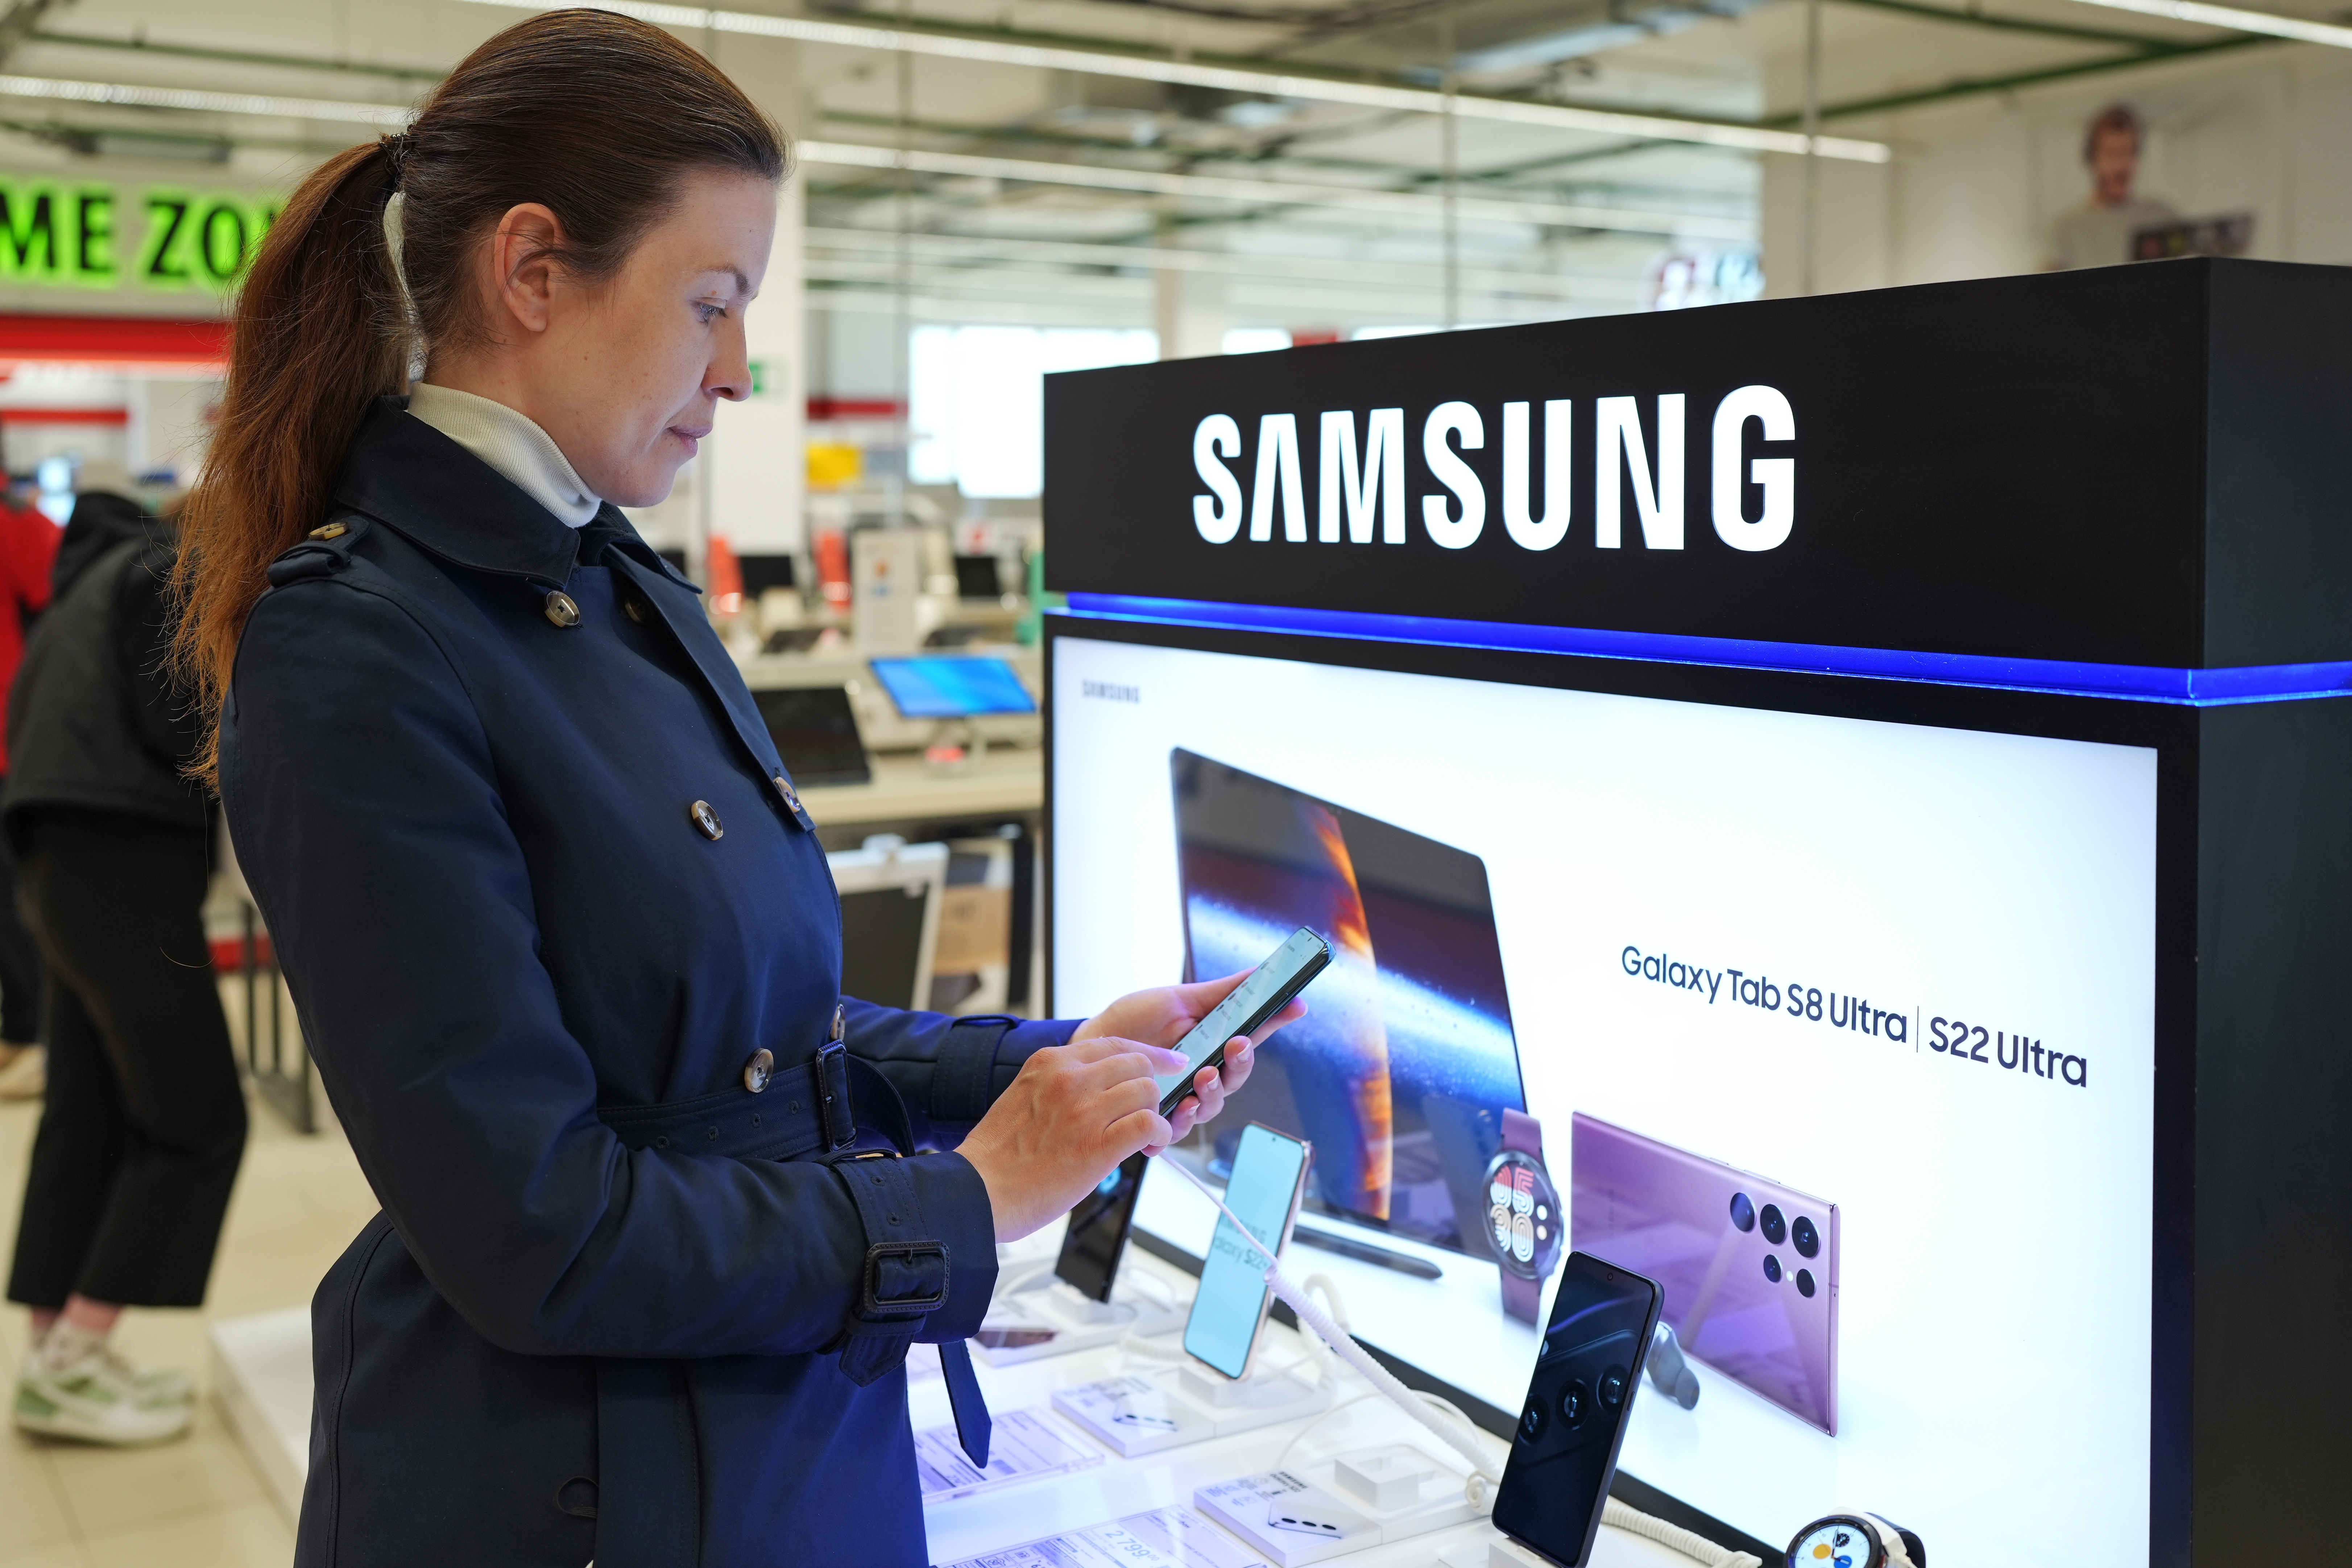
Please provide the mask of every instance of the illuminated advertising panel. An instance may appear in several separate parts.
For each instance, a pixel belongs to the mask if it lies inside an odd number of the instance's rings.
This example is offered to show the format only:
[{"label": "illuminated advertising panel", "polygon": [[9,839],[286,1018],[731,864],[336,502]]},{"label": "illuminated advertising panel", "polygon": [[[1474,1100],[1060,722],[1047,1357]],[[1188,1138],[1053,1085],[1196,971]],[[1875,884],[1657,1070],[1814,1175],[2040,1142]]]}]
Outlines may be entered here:
[{"label": "illuminated advertising panel", "polygon": [[[1234,1110],[1313,1142],[1315,1221],[1442,1263],[1444,1280],[1371,1297],[1385,1271],[1359,1263],[1345,1277],[1360,1332],[1496,1406],[1516,1411],[1534,1357],[1536,1331],[1502,1315],[1492,1255],[1476,1243],[1496,1110],[1525,1100],[1572,1212],[1570,1245],[1658,1278],[1701,1383],[1694,1408],[1644,1396],[1622,1452],[1627,1471],[1758,1537],[1771,1537],[1795,1500],[1866,1497],[1969,1562],[2025,1536],[2068,1562],[2144,1557],[2147,1504],[2157,763],[2151,749],[1464,680],[1072,635],[1055,640],[1055,1003],[1078,1013],[1139,985],[1244,968],[1306,920],[1342,954]],[[1156,1179],[1139,1220],[1197,1237]],[[1987,1378],[2033,1394],[2034,1421],[1986,1393]],[[2053,1331],[2054,1304],[2098,1333]]]}]

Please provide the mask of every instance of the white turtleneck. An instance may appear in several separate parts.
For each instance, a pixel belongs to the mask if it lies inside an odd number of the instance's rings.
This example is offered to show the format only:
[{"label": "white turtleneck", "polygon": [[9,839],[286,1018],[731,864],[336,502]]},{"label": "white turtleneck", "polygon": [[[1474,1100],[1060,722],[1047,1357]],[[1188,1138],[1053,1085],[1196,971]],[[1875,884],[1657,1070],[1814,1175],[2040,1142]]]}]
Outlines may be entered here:
[{"label": "white turtleneck", "polygon": [[602,505],[600,499],[590,492],[548,432],[527,416],[498,402],[457,390],[420,383],[412,387],[408,412],[475,454],[536,500],[568,527],[580,528],[593,519]]}]

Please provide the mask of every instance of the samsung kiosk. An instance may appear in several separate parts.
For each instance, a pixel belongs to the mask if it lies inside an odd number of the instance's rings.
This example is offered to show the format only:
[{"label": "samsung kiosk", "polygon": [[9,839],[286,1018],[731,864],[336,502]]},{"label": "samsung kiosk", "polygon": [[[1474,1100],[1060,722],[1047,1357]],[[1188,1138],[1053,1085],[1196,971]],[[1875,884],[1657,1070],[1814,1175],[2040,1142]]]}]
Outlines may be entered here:
[{"label": "samsung kiosk", "polygon": [[[1048,622],[1051,1000],[1066,1016],[1134,987],[1234,969],[1307,904],[1345,952],[1246,1110],[1317,1142],[1316,1226],[1423,1265],[1349,1289],[1359,1337],[1511,1420],[1536,1342],[1462,1215],[1462,1160],[1531,1120],[1577,1246],[1661,1275],[1699,1387],[1693,1405],[1644,1395],[1623,1449],[1623,1475],[1733,1534],[1776,1544],[1820,1514],[1866,1508],[1918,1531],[1940,1562],[2207,1564],[2301,1557],[2332,1536],[2350,1404],[2352,1004],[2352,275],[2338,269],[2195,260],[1074,373],[1045,384],[1049,585],[1069,600]],[[1147,1183],[1138,1235],[1198,1250],[1176,1200]]]}]

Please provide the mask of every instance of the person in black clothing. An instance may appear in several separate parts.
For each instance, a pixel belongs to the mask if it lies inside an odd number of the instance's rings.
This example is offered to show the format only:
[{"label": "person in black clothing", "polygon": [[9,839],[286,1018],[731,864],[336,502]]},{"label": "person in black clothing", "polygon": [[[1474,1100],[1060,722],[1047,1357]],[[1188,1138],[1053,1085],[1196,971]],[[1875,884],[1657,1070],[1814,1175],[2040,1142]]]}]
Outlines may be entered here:
[{"label": "person in black clothing", "polygon": [[178,1435],[189,1421],[189,1385],[183,1374],[139,1372],[112,1352],[107,1340],[122,1305],[200,1306],[247,1131],[243,1098],[200,916],[209,878],[213,817],[206,793],[183,773],[197,742],[189,705],[165,673],[171,621],[166,596],[175,547],[173,529],[120,496],[93,492],[79,497],[55,565],[52,603],[33,635],[9,704],[6,742],[13,766],[0,795],[0,824],[16,867],[22,910],[47,970],[48,1091],[31,1160],[7,1296],[33,1309],[34,1342],[17,1383],[12,1415],[22,1429],[100,1442],[142,1443]]}]

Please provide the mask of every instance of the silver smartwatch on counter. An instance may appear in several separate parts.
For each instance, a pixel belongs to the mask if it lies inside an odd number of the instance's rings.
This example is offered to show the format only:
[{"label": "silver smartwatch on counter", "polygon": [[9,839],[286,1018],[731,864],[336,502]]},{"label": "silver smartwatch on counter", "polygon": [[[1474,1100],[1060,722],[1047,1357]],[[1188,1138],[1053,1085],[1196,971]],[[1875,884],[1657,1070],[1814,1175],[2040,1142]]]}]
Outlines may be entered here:
[{"label": "silver smartwatch on counter", "polygon": [[1834,1514],[1816,1521],[1801,1529],[1788,1548],[1787,1568],[1927,1568],[1924,1544],[1918,1536],[1874,1513]]},{"label": "silver smartwatch on counter", "polygon": [[1557,1266],[1565,1250],[1566,1223],[1557,1191],[1542,1162],[1542,1131],[1538,1120],[1507,1108],[1501,1112],[1501,1147],[1486,1169],[1489,1236],[1499,1261],[1502,1303],[1507,1314],[1532,1325],[1538,1322],[1542,1282]]}]

